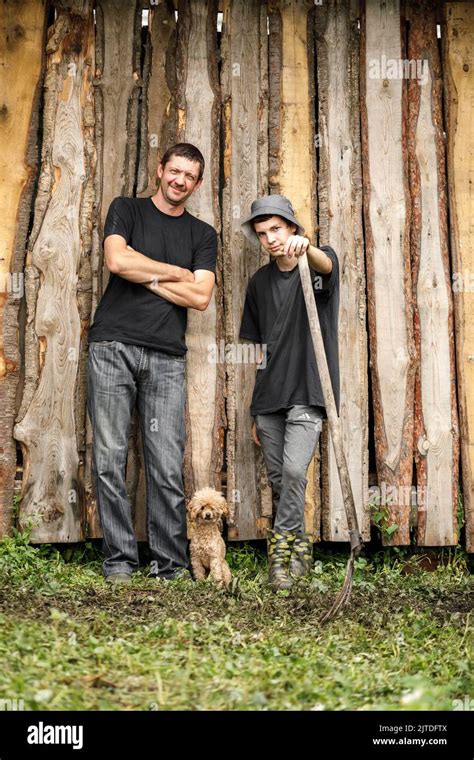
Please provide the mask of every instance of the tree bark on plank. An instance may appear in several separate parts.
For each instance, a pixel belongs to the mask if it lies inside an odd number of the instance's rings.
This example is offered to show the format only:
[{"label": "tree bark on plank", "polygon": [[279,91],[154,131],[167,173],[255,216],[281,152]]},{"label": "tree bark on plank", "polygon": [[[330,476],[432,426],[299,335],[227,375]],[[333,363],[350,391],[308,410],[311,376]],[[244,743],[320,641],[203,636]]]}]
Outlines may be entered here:
[{"label": "tree bark on plank", "polygon": [[[191,213],[209,223],[220,233],[219,186],[219,154],[220,98],[217,63],[217,6],[215,0],[189,0],[178,5],[178,42],[177,65],[178,91],[178,140],[195,144],[202,152],[206,165],[203,183],[197,192],[189,200],[187,207]],[[187,359],[187,436],[184,467],[186,497],[190,497],[195,489],[207,486],[221,488],[225,421],[224,398],[224,366],[210,360],[210,348],[224,338],[224,320],[221,283],[222,259],[220,250],[217,263],[216,284],[210,304],[204,312],[189,309],[186,339],[188,348]]]},{"label": "tree bark on plank", "polygon": [[32,542],[74,542],[83,539],[83,489],[78,473],[79,464],[74,404],[80,352],[81,326],[77,300],[78,272],[83,254],[81,231],[93,204],[93,188],[90,178],[94,168],[93,134],[94,116],[92,86],[94,49],[92,7],[90,3],[72,1],[57,8],[57,19],[48,34],[45,92],[42,164],[26,267],[27,326],[25,336],[25,387],[14,435],[20,441],[23,453],[24,475],[19,521],[21,528],[31,527]]},{"label": "tree bark on plank", "polygon": [[[227,538],[237,540],[258,538],[266,535],[266,528],[271,526],[272,504],[270,488],[263,474],[263,462],[261,453],[252,441],[250,407],[256,370],[252,344],[239,343],[239,331],[248,280],[260,266],[260,246],[251,244],[240,231],[240,222],[249,214],[252,200],[267,193],[268,167],[266,63],[267,52],[266,5],[254,0],[225,0],[223,7],[223,21],[221,47],[222,69],[221,73],[224,150],[223,175],[223,282],[225,302],[226,346],[234,349],[226,363],[226,404],[227,432],[226,436],[227,498],[231,513]],[[262,29],[263,16],[266,25]]]},{"label": "tree bark on plank", "polygon": [[0,313],[2,328],[0,354],[0,438],[2,442],[0,453],[0,537],[8,535],[14,523],[13,504],[17,455],[17,445],[13,436],[17,395],[24,380],[24,371],[22,366],[24,315],[20,300],[23,294],[25,250],[32,208],[33,190],[38,171],[38,150],[37,146],[40,97],[45,64],[44,47],[46,27],[45,6],[37,0],[28,0],[19,4],[12,0],[8,0],[0,7],[0,27],[3,32],[0,42],[2,64],[0,68],[0,90],[2,94],[0,113],[0,171],[2,178],[2,191],[0,195],[0,216],[3,224],[0,233],[2,256],[0,263]]},{"label": "tree bark on plank", "polygon": [[456,394],[453,312],[451,292],[447,221],[447,204],[442,109],[442,79],[436,32],[436,10],[428,0],[410,6],[408,59],[422,63],[421,77],[411,77],[409,81],[409,117],[408,140],[412,210],[411,245],[414,303],[414,332],[417,357],[415,391],[415,416],[414,447],[417,476],[417,531],[417,543],[424,546],[457,545],[457,528],[458,474],[459,445]]},{"label": "tree bark on plank", "polygon": [[474,552],[474,301],[472,293],[472,283],[474,268],[474,232],[472,222],[474,215],[474,125],[472,104],[474,100],[474,6],[468,2],[445,3],[442,40],[443,46],[443,64],[445,92],[445,108],[447,116],[447,160],[454,302],[455,324],[455,340],[457,367],[457,385],[459,412],[463,502],[466,533],[466,550]]},{"label": "tree bark on plank", "polygon": [[[410,223],[410,202],[407,178],[406,120],[407,106],[406,80],[387,71],[384,64],[390,61],[401,62],[405,57],[399,0],[365,0],[361,22],[361,108],[365,237],[366,243],[369,335],[370,343],[376,455],[378,483],[382,496],[381,511],[388,513],[382,531],[383,542],[388,545],[410,544],[410,508],[400,496],[412,485],[413,449],[414,357],[409,237]],[[384,502],[384,493],[390,496]]]},{"label": "tree bark on plank", "polygon": [[[340,267],[339,352],[341,390],[340,417],[344,449],[354,496],[360,532],[365,540],[370,540],[370,516],[367,508],[368,500],[368,371],[365,278],[362,223],[362,180],[359,112],[359,34],[356,15],[352,14],[349,0],[331,0],[315,8],[317,63],[319,164],[318,185],[319,215],[319,243],[332,245],[339,257]],[[329,541],[349,541],[346,515],[338,471],[327,423],[325,423],[322,449],[323,539]]]}]

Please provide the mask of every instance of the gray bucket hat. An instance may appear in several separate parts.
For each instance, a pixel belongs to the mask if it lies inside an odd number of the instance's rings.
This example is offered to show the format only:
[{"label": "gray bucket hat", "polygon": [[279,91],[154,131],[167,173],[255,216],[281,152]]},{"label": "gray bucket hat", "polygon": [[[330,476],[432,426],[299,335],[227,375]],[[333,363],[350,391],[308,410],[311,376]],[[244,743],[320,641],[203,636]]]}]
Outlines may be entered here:
[{"label": "gray bucket hat", "polygon": [[294,210],[290,201],[287,197],[280,195],[267,195],[256,199],[251,206],[251,214],[245,221],[241,223],[241,228],[246,237],[253,242],[259,242],[252,223],[255,218],[262,215],[276,215],[283,218],[297,227],[297,235],[304,235],[304,228],[294,216]]}]

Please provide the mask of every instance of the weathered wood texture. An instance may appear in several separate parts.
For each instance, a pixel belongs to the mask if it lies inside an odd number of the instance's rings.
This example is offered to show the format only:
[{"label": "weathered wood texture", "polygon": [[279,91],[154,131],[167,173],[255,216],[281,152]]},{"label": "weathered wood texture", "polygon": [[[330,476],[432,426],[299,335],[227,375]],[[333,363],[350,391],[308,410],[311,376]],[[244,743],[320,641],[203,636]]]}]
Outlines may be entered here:
[{"label": "weathered wood texture", "polygon": [[176,86],[176,70],[175,66],[176,48],[176,25],[174,8],[172,0],[166,0],[158,5],[151,8],[148,21],[148,29],[143,70],[143,94],[140,124],[142,138],[140,142],[140,158],[138,170],[137,195],[146,197],[155,194],[158,185],[157,167],[161,157],[169,146],[173,144],[177,128],[177,120],[175,94]]},{"label": "weathered wood texture", "polygon": [[462,482],[467,551],[474,552],[474,294],[474,225],[474,121],[473,116],[474,94],[474,4],[467,2],[457,2],[444,5],[443,44],[443,64],[447,121],[447,155],[454,303],[457,370],[457,387],[459,411],[461,450]]},{"label": "weathered wood texture", "polygon": [[[217,62],[216,0],[189,0],[179,3],[177,70],[178,140],[198,145],[204,157],[206,166],[202,185],[190,199],[187,207],[191,213],[209,223],[220,233],[219,184],[219,163],[220,95]],[[212,347],[224,337],[224,323],[221,276],[222,270],[222,256],[219,250],[216,277],[216,287],[207,310],[203,312],[190,309],[188,313],[187,342],[187,441],[184,470],[186,495],[190,497],[195,489],[209,485],[220,489],[225,425],[224,408],[224,365],[211,361]]]},{"label": "weathered wood texture", "polygon": [[[459,2],[444,5],[442,64],[438,58],[434,11],[429,1],[360,0],[328,0],[319,6],[308,0],[224,0],[221,46],[218,50],[217,0],[181,0],[176,21],[172,0],[149,5],[147,0],[97,0],[94,24],[91,0],[54,0],[55,20],[45,41],[45,2],[5,0],[0,14],[7,34],[2,41],[0,151],[4,177],[1,274],[24,274],[25,298],[20,308],[13,277],[4,281],[0,296],[2,323],[1,371],[0,535],[11,530],[17,440],[24,458],[20,526],[33,522],[32,541],[73,541],[101,535],[91,471],[92,433],[86,410],[86,333],[109,279],[102,252],[103,225],[111,200],[118,195],[150,195],[155,192],[157,162],[169,144],[182,139],[198,145],[207,160],[203,185],[192,198],[188,210],[214,225],[222,237],[215,294],[207,312],[188,311],[186,496],[202,484],[226,488],[234,519],[229,530],[230,540],[262,537],[271,520],[271,496],[260,451],[251,443],[249,407],[256,372],[252,362],[218,355],[223,342],[236,347],[247,279],[268,257],[241,235],[240,224],[254,198],[269,191],[289,196],[311,239],[331,243],[339,256],[341,278],[339,330],[343,438],[363,536],[369,538],[367,505],[368,425],[367,308],[378,487],[389,490],[384,528],[398,526],[385,543],[406,544],[415,525],[419,545],[452,545],[458,541],[458,454],[460,445],[467,549],[474,548],[473,437],[474,314],[472,305],[473,239],[473,94],[474,4]],[[334,455],[325,424],[320,447],[309,469],[304,521],[316,540],[347,540],[346,524]],[[141,432],[135,411],[129,440],[127,483],[137,538],[146,539],[145,484]],[[37,123],[44,60],[46,66],[42,132]],[[42,138],[40,172],[33,206],[37,136]],[[418,510],[409,504],[415,460]],[[363,198],[367,280],[365,284],[360,194]],[[426,66],[426,85],[414,80],[416,61]],[[452,250],[453,304],[449,284],[449,242]],[[142,28],[142,9],[149,9],[149,28]],[[444,83],[446,123],[441,106],[441,76]]]},{"label": "weathered wood texture", "polygon": [[92,172],[94,164],[93,130],[94,120],[92,87],[94,44],[91,4],[70,2],[68,9],[58,8],[57,19],[48,32],[42,159],[41,171],[26,265],[25,387],[14,435],[22,447],[24,476],[19,517],[20,527],[32,526],[32,541],[79,541],[84,535],[82,484],[78,476],[78,445],[76,434],[74,401],[80,351],[81,329],[77,298],[78,271],[89,224],[93,200]]},{"label": "weathered wood texture", "polygon": [[30,0],[20,3],[8,0],[0,6],[0,88],[1,96],[0,119],[0,173],[1,177],[0,216],[2,223],[0,234],[1,257],[0,262],[0,462],[0,537],[10,532],[14,517],[12,512],[17,454],[17,446],[13,436],[17,394],[24,377],[20,323],[25,313],[19,308],[23,294],[25,250],[33,196],[33,190],[38,168],[37,138],[41,87],[44,71],[45,5],[37,0]]},{"label": "weathered wood texture", "polygon": [[[356,18],[351,17],[349,0],[331,0],[315,8],[315,19],[317,59],[319,172],[318,177],[319,223],[319,244],[331,243],[340,259],[339,354],[341,391],[340,412],[343,446],[348,466],[360,530],[365,541],[370,539],[370,516],[367,508],[368,500],[368,389],[365,272],[362,225],[362,182],[359,109],[359,35]],[[333,446],[329,443],[323,449],[323,538],[330,541],[349,540],[345,510]],[[324,443],[331,437],[327,429]]]},{"label": "weathered wood texture", "polygon": [[409,80],[409,109],[408,144],[412,208],[411,249],[414,302],[414,331],[417,361],[416,365],[414,449],[417,475],[416,502],[412,508],[417,511],[417,543],[426,546],[452,545],[457,543],[458,459],[459,451],[455,372],[453,309],[451,292],[447,222],[447,204],[442,107],[442,80],[436,32],[436,11],[430,0],[423,0],[410,8],[408,60],[418,62]]},{"label": "weathered wood texture", "polygon": [[268,150],[267,79],[266,75],[267,49],[266,4],[258,1],[226,0],[223,9],[223,23],[221,44],[222,66],[221,75],[224,148],[223,177],[223,279],[226,325],[224,355],[229,357],[226,367],[226,398],[227,424],[226,447],[227,495],[232,517],[228,533],[230,539],[244,539],[264,536],[272,516],[271,492],[265,476],[262,456],[250,436],[251,420],[249,412],[256,370],[253,344],[239,343],[239,331],[248,280],[261,265],[259,243],[252,245],[240,231],[240,222],[249,214],[251,203],[256,197],[267,193]]},{"label": "weathered wood texture", "polygon": [[[270,22],[269,83],[269,184],[272,192],[283,194],[291,200],[297,216],[304,226],[306,235],[312,240],[316,229],[316,172],[315,149],[314,90],[313,15],[310,11],[312,3],[295,0],[270,0],[268,5]],[[308,482],[305,497],[305,528],[313,534],[316,541],[320,538],[320,520],[319,451],[309,466],[307,476]]]},{"label": "weathered wood texture", "polygon": [[[412,485],[413,451],[414,354],[410,262],[410,202],[407,179],[406,128],[407,98],[405,79],[388,75],[386,65],[389,60],[399,62],[405,58],[398,0],[366,0],[361,23],[361,98],[364,216],[367,268],[367,289],[375,435],[375,451],[379,486],[393,497],[381,506],[389,513],[385,523],[384,542],[390,544],[408,544],[410,540],[409,524],[410,508],[399,495]],[[399,526],[393,533],[388,533],[394,526]]]},{"label": "weathered wood texture", "polygon": [[[141,3],[137,0],[124,4],[118,0],[99,0],[96,10],[96,62],[94,88],[96,115],[97,177],[95,185],[95,203],[97,216],[93,233],[91,258],[92,280],[92,307],[89,319],[92,324],[97,305],[108,283],[109,273],[104,260],[102,247],[103,227],[110,204],[114,197],[121,195],[134,196],[138,163],[139,99],[142,86],[141,69]],[[134,410],[130,429],[126,484],[132,507],[137,537],[142,540],[146,538],[145,521],[145,484],[142,446],[138,416]],[[90,421],[87,416],[85,466],[85,479],[87,531],[89,537],[101,537],[101,531],[92,472],[92,431]]]}]

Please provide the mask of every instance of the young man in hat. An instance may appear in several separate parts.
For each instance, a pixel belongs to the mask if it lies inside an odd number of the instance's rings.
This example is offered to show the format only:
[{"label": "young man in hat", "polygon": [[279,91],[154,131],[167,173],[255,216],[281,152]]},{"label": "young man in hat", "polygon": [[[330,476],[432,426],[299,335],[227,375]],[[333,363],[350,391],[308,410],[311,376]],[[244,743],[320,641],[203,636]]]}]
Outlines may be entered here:
[{"label": "young man in hat", "polygon": [[268,535],[269,579],[273,589],[290,589],[295,578],[308,574],[312,561],[312,536],[305,532],[304,513],[307,468],[314,454],[326,413],[323,394],[314,352],[297,262],[298,257],[306,252],[312,277],[315,297],[337,410],[339,405],[338,317],[339,301],[339,267],[337,255],[330,245],[315,247],[304,234],[304,229],[295,217],[291,203],[285,196],[272,195],[259,198],[252,203],[250,216],[240,225],[248,240],[260,243],[270,255],[270,261],[253,275],[248,285],[239,337],[259,343],[266,351],[265,368],[258,368],[250,410],[253,417],[252,438],[261,447],[273,496],[274,524]]}]

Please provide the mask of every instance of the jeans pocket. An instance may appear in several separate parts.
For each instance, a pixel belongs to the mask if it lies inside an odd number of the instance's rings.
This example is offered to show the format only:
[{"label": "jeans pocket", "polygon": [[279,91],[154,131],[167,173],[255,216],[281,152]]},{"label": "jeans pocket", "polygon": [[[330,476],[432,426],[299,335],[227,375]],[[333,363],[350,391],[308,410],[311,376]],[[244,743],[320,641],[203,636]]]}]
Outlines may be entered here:
[{"label": "jeans pocket", "polygon": [[93,341],[92,340],[91,345],[100,345],[98,346],[106,345],[110,345],[117,342],[114,340],[106,340],[102,341]]}]

